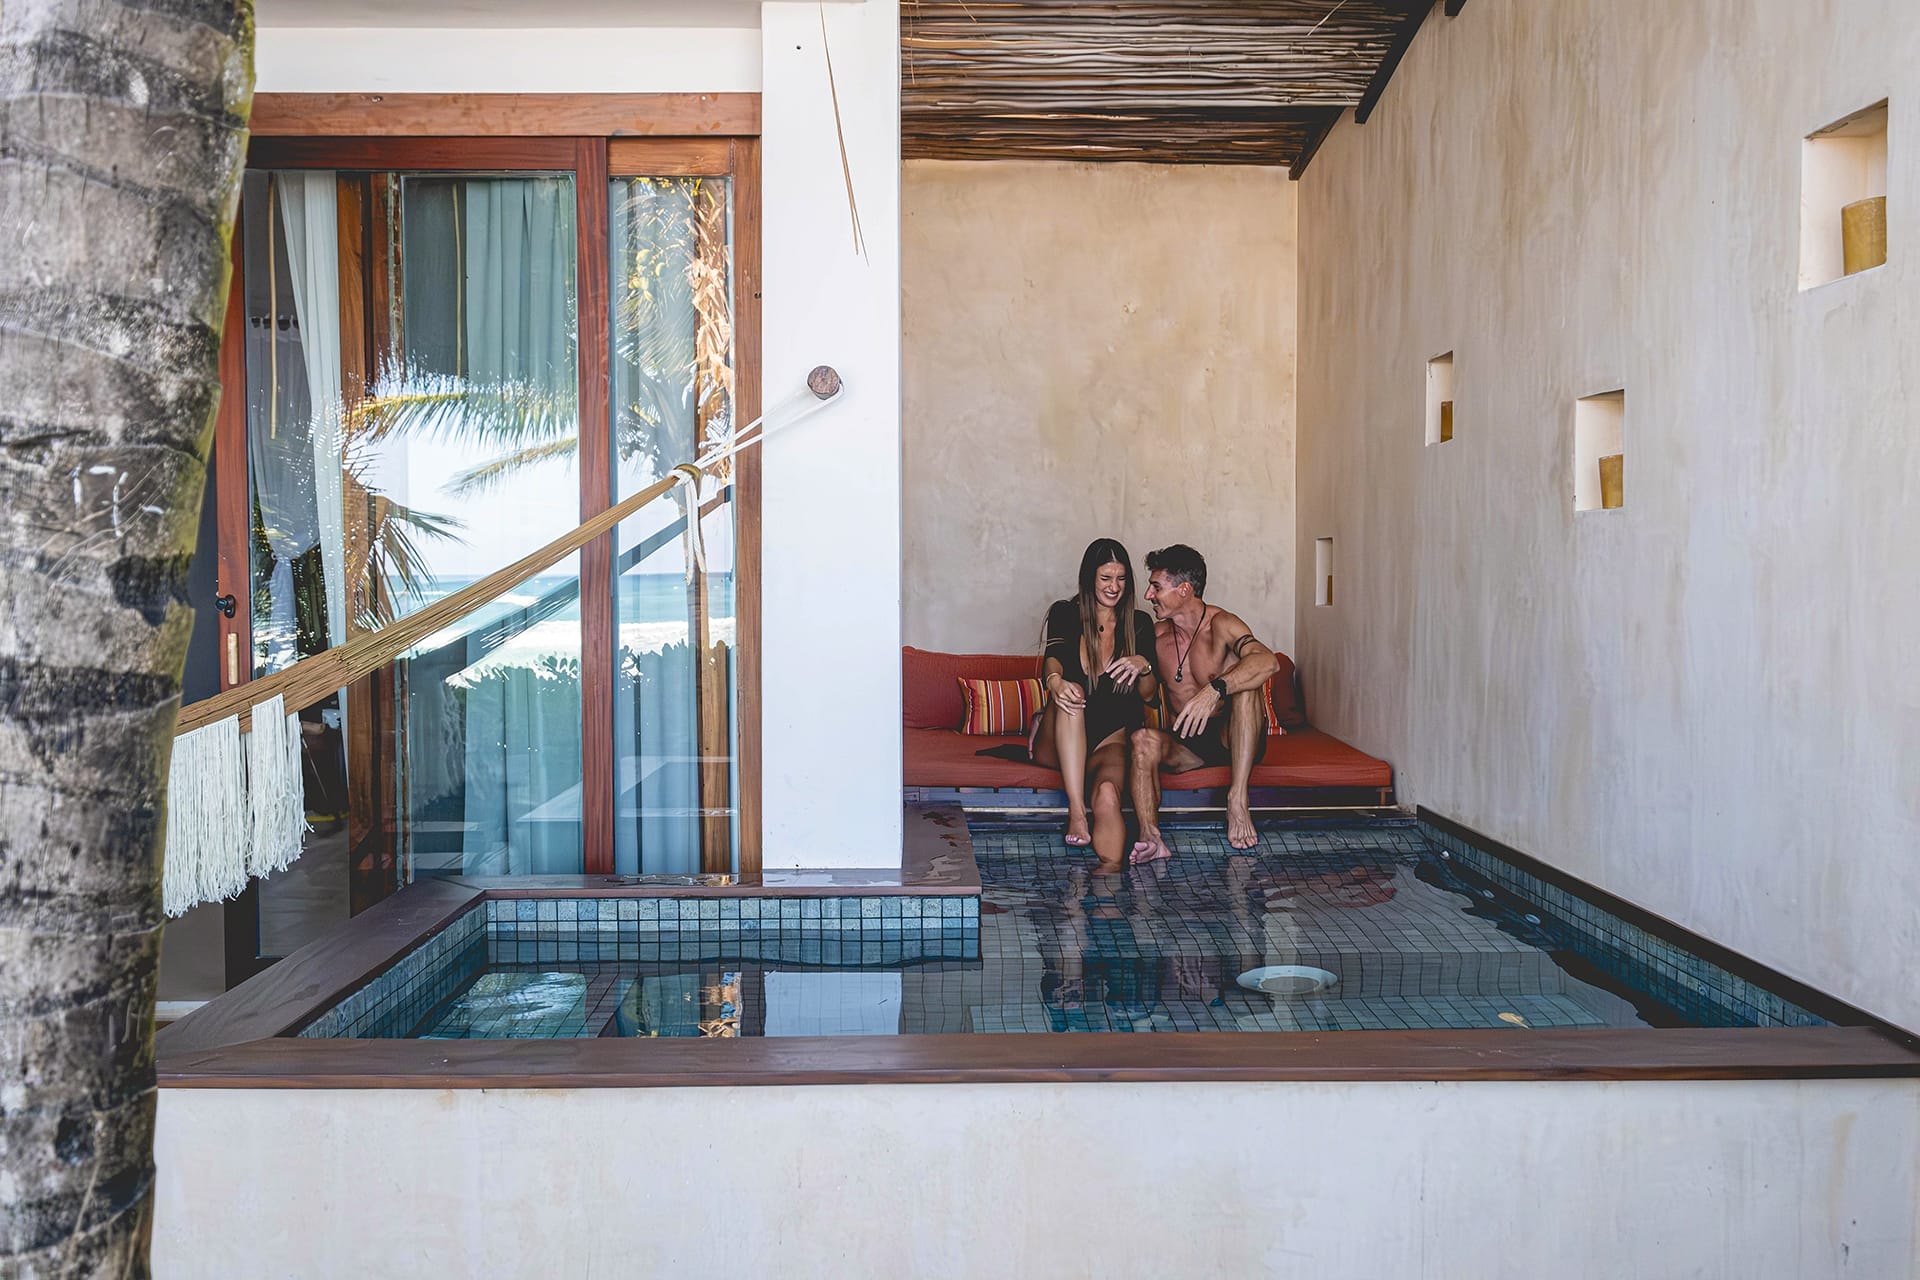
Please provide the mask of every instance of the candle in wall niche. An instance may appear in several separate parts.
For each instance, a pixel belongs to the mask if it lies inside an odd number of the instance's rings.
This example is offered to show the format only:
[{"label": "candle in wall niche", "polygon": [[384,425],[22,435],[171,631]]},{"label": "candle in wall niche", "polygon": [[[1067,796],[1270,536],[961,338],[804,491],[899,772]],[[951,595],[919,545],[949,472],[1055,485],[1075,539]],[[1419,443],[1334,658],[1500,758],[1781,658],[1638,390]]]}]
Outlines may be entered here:
[{"label": "candle in wall niche", "polygon": [[1440,416],[1439,441],[1444,442],[1450,441],[1453,437],[1453,400],[1442,400],[1439,409]]},{"label": "candle in wall niche", "polygon": [[1600,457],[1598,461],[1600,480],[1601,503],[1602,509],[1617,509],[1623,505],[1623,454],[1613,454]]},{"label": "candle in wall niche", "polygon": [[1843,273],[1848,275],[1885,264],[1887,252],[1886,229],[1886,196],[1878,196],[1846,204],[1841,211]]}]

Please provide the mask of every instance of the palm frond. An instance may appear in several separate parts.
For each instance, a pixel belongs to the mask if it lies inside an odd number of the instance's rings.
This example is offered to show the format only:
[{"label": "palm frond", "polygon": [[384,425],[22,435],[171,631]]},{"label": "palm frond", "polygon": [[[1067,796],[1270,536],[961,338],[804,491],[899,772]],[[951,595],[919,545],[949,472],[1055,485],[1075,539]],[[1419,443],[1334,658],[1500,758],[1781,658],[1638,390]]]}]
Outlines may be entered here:
[{"label": "palm frond", "polygon": [[343,507],[346,514],[346,576],[349,610],[357,628],[371,630],[389,624],[400,615],[399,602],[417,603],[425,597],[426,584],[420,541],[456,539],[464,523],[455,518],[428,513],[397,502],[365,483],[365,455],[350,450],[343,461]]},{"label": "palm frond", "polygon": [[414,370],[380,381],[369,395],[358,402],[345,416],[348,437],[376,441],[396,433],[417,434],[442,440],[460,440],[515,448],[578,436],[578,391],[570,387],[550,387],[523,380],[474,378]]},{"label": "palm frond", "polygon": [[568,438],[524,448],[456,473],[444,486],[447,492],[461,496],[484,492],[510,477],[513,473],[549,460],[574,457],[578,450],[578,438]]}]

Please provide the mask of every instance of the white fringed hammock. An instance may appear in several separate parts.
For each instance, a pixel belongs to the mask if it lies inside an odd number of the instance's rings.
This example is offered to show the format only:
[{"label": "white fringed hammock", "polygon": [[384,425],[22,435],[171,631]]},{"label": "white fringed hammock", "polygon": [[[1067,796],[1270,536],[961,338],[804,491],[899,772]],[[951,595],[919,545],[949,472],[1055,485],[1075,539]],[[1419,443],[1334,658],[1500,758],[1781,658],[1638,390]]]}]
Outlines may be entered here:
[{"label": "white fringed hammock", "polygon": [[600,537],[651,502],[678,488],[687,507],[688,573],[705,564],[699,538],[699,487],[707,473],[776,432],[795,424],[841,393],[841,377],[828,365],[809,373],[806,392],[796,393],[701,456],[518,561],[417,612],[375,631],[298,661],[273,674],[181,709],[170,764],[162,901],[168,916],[179,916],[196,904],[230,898],[244,890],[249,879],[282,870],[300,856],[305,832],[300,721],[297,712],[395,660],[423,640]]}]

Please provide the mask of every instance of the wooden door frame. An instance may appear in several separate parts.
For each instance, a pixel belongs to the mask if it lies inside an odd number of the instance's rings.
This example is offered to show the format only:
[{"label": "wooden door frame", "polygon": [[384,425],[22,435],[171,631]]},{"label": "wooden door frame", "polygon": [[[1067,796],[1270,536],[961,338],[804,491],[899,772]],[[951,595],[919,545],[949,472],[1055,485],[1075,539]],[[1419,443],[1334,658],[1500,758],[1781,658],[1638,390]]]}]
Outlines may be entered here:
[{"label": "wooden door frame", "polygon": [[[580,315],[602,315],[596,335],[582,325],[579,363],[581,418],[581,518],[597,514],[613,501],[608,356],[608,321],[608,175],[720,175],[731,179],[733,199],[735,418],[749,423],[761,414],[759,94],[276,94],[254,99],[249,168],[436,171],[571,171],[575,178]],[[611,538],[592,544],[582,555],[582,869],[589,874],[612,874],[615,842],[613,718],[614,622]],[[755,881],[761,872],[760,460],[756,449],[741,457],[735,473],[736,551],[735,577],[738,872]],[[216,435],[220,468],[220,589],[236,596],[236,616],[221,621],[222,687],[228,687],[228,646],[243,649],[242,682],[251,672],[249,518],[247,485],[244,308],[236,233],[233,291],[222,361],[223,384],[239,394],[223,395]]]}]

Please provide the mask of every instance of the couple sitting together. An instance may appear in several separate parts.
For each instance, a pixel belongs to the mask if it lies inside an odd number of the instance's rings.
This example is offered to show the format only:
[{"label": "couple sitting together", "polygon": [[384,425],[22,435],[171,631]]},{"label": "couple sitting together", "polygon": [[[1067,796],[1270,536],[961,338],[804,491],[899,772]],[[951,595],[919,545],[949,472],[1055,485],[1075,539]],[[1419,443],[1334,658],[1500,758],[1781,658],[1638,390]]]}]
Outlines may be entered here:
[{"label": "couple sitting together", "polygon": [[[1180,543],[1148,554],[1146,597],[1158,620],[1135,608],[1134,576],[1128,552],[1118,541],[1102,538],[1089,545],[1081,563],[1076,597],[1056,602],[1047,613],[1042,680],[1050,697],[1032,749],[1035,762],[1061,771],[1068,802],[1066,845],[1093,848],[1104,863],[1118,864],[1125,844],[1122,792],[1130,791],[1140,828],[1130,858],[1137,864],[1171,856],[1158,823],[1161,770],[1177,773],[1213,765],[1231,765],[1226,832],[1233,849],[1250,849],[1258,842],[1249,809],[1249,777],[1266,747],[1265,683],[1278,669],[1278,660],[1237,615],[1204,601],[1208,570],[1200,553]],[[1170,720],[1166,729],[1146,727],[1147,710],[1164,688]]]}]

